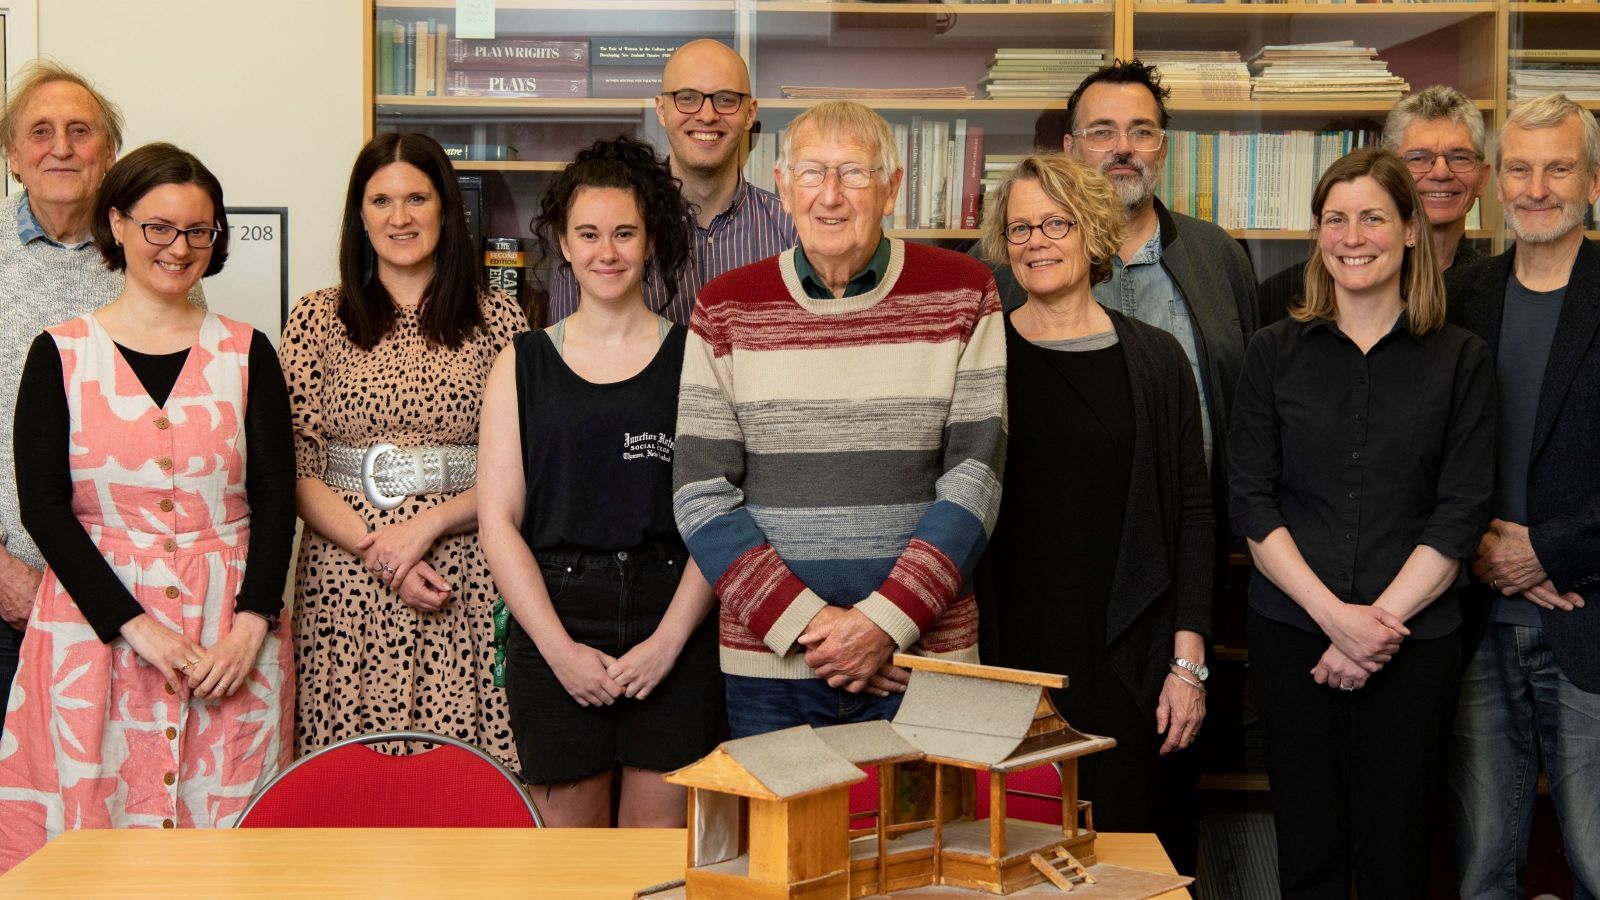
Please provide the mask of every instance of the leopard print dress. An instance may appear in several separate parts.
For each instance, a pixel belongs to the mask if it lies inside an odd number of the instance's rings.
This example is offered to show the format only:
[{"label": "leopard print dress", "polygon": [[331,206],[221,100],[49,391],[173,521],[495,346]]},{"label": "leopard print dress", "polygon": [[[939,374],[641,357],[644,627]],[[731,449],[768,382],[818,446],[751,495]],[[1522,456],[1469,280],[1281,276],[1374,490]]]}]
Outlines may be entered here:
[{"label": "leopard print dress", "polygon": [[[458,738],[486,750],[515,771],[519,770],[503,689],[492,686],[492,608],[496,594],[476,531],[441,538],[423,558],[453,587],[452,599],[438,612],[422,612],[404,604],[353,556],[307,526],[300,547],[293,609],[298,693],[296,756],[358,734],[387,730],[421,729]],[[516,304],[501,293],[481,297],[486,326],[456,349],[427,346],[414,311],[401,309],[390,332],[368,352],[351,343],[337,314],[341,292],[335,287],[309,294],[295,304],[279,349],[291,396],[298,478],[322,478],[329,441],[359,447],[386,441],[401,446],[477,443],[483,386],[498,352],[528,323]],[[332,489],[359,514],[370,529],[411,517],[456,495],[443,493],[414,496],[388,512],[375,508],[361,493]]]}]

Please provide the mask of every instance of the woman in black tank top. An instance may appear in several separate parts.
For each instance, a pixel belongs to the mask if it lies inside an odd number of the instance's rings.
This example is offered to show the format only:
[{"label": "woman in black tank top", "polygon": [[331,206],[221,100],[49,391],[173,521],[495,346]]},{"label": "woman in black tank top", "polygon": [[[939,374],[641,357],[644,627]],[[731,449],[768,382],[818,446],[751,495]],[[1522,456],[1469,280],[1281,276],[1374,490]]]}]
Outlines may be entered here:
[{"label": "woman in black tank top", "polygon": [[622,769],[619,825],[681,828],[687,818],[684,790],[661,781],[660,774],[698,759],[714,746],[724,729],[712,590],[685,550],[672,516],[671,465],[685,332],[646,307],[642,285],[647,273],[671,287],[687,261],[693,220],[675,179],[649,146],[627,137],[598,143],[580,153],[545,194],[535,228],[548,253],[559,250],[581,290],[577,312],[543,331],[520,335],[496,362],[485,391],[479,464],[481,534],[494,579],[511,612],[506,649],[506,688],[525,781],[539,788],[535,796],[549,826],[610,826],[613,770]]}]

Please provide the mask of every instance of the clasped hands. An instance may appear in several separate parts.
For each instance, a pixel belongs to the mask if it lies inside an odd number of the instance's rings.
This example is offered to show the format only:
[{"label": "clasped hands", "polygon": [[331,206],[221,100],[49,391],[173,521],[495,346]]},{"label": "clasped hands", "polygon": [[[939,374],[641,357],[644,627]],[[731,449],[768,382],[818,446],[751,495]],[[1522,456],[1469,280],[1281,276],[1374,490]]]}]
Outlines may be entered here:
[{"label": "clasped hands", "polygon": [[1563,593],[1558,592],[1533,550],[1527,526],[1494,518],[1480,540],[1472,565],[1473,576],[1505,596],[1521,595],[1533,603],[1545,609],[1571,611],[1584,605],[1583,597],[1575,592]]},{"label": "clasped hands", "polygon": [[562,686],[580,706],[610,706],[620,697],[644,700],[671,670],[682,648],[658,631],[616,659],[591,646],[568,640],[566,646],[546,657]]},{"label": "clasped hands", "polygon": [[831,686],[853,693],[867,692],[879,697],[904,692],[909,679],[908,671],[891,663],[896,646],[894,640],[861,611],[828,605],[815,615],[797,640],[806,650],[804,662]]},{"label": "clasped hands", "polygon": [[421,521],[420,515],[408,520],[385,525],[365,535],[356,546],[365,567],[372,572],[379,582],[394,590],[401,602],[418,610],[430,612],[440,610],[452,595],[453,587],[422,559],[438,538],[438,534]]},{"label": "clasped hands", "polygon": [[222,699],[232,695],[249,679],[267,632],[267,620],[258,614],[235,613],[229,633],[208,648],[156,620],[147,613],[141,613],[122,625],[120,632],[138,656],[158,670],[173,694],[185,686],[199,699]]},{"label": "clasped hands", "polygon": [[1411,633],[1402,620],[1391,612],[1378,606],[1338,603],[1325,621],[1319,623],[1331,640],[1330,646],[1310,672],[1316,683],[1351,692],[1364,687],[1369,677],[1391,660],[1403,641]]}]

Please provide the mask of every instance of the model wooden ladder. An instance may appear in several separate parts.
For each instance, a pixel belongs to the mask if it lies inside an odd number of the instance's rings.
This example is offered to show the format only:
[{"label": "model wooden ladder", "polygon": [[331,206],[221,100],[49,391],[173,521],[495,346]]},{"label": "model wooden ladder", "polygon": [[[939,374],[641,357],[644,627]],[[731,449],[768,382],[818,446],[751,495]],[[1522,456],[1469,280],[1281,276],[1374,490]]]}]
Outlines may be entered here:
[{"label": "model wooden ladder", "polygon": [[1056,858],[1048,859],[1036,852],[1030,855],[1031,864],[1063,892],[1071,892],[1074,887],[1073,881],[1080,880],[1087,884],[1097,883],[1080,861],[1063,848],[1057,847],[1054,852]]}]

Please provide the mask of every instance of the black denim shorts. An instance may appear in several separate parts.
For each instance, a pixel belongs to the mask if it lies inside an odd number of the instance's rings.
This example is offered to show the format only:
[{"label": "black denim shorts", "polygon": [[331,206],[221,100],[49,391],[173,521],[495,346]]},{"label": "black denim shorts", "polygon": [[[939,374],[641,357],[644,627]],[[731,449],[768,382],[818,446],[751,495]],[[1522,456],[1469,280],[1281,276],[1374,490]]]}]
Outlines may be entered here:
[{"label": "black denim shorts", "polygon": [[[724,695],[718,655],[715,609],[687,641],[672,670],[644,701],[620,697],[610,706],[582,707],[569,695],[527,634],[513,618],[507,640],[506,691],[524,779],[530,784],[569,783],[607,770],[619,764],[664,772],[689,764],[709,752],[725,736]],[[571,639],[617,658],[653,634],[671,602],[687,560],[685,551],[654,544],[615,553],[591,553],[566,549],[536,553],[556,613]]]}]

